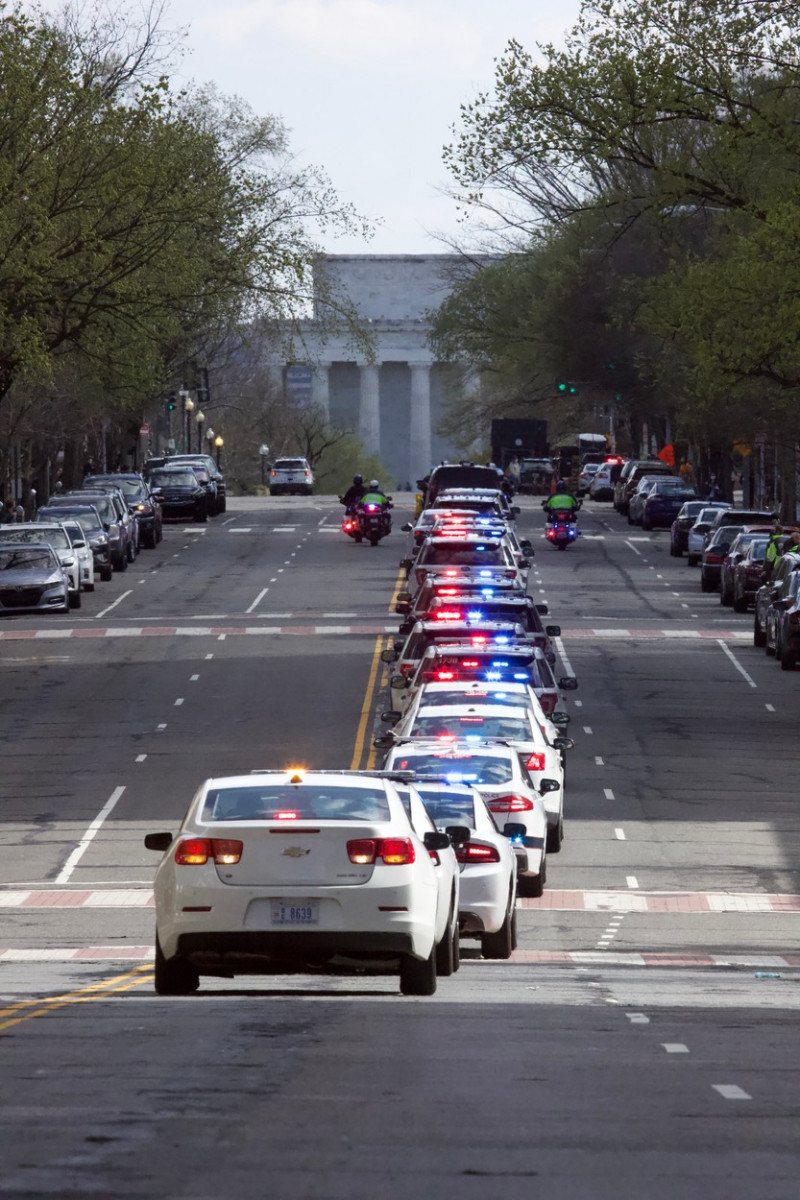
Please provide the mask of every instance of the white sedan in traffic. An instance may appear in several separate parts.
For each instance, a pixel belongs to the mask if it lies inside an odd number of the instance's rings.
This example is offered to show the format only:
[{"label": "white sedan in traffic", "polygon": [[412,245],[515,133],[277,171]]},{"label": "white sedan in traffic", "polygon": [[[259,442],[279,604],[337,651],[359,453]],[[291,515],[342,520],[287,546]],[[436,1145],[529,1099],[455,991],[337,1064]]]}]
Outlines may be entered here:
[{"label": "white sedan in traffic", "polygon": [[238,974],[337,971],[348,966],[367,971],[398,969],[403,994],[430,995],[436,990],[436,936],[438,884],[431,853],[450,848],[448,836],[436,831],[420,840],[391,781],[347,772],[315,772],[295,769],[209,779],[198,789],[178,832],[150,833],[145,839],[146,848],[164,852],[154,880],[156,917],[155,988],[159,994],[184,994],[196,991],[202,974],[230,977]]}]

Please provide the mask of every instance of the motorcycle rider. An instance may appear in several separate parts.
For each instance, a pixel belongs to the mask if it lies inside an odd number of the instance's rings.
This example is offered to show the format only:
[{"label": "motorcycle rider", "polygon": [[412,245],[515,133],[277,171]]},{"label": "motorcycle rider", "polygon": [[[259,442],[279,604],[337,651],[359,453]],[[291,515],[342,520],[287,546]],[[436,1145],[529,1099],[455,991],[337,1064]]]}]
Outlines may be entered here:
[{"label": "motorcycle rider", "polygon": [[367,490],[364,484],[362,474],[355,474],[351,485],[340,499],[349,514],[361,500]]},{"label": "motorcycle rider", "polygon": [[385,529],[387,533],[391,530],[391,518],[388,511],[392,506],[392,502],[382,490],[377,479],[370,480],[368,489],[364,493],[360,500],[361,505],[375,504],[380,506]]},{"label": "motorcycle rider", "polygon": [[553,522],[555,512],[562,512],[568,515],[568,519],[575,520],[581,504],[568,490],[563,479],[558,479],[553,494],[541,503],[546,513],[548,522]]}]

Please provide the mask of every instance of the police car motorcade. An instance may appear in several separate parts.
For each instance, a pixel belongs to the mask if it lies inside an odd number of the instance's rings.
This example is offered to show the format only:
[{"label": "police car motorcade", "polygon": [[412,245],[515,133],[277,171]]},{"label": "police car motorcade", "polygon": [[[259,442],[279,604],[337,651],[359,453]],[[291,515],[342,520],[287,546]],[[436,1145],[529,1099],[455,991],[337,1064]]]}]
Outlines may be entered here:
[{"label": "police car motorcade", "polygon": [[450,838],[434,829],[419,837],[393,783],[387,778],[340,771],[327,772],[293,769],[207,779],[199,788],[178,831],[147,834],[144,846],[163,853],[154,881],[156,918],[155,989],[162,996],[196,992],[202,975],[233,977],[240,974],[313,973],[352,970],[381,973],[397,969],[403,995],[432,995],[437,988],[436,941],[440,889],[432,853],[449,852]]}]

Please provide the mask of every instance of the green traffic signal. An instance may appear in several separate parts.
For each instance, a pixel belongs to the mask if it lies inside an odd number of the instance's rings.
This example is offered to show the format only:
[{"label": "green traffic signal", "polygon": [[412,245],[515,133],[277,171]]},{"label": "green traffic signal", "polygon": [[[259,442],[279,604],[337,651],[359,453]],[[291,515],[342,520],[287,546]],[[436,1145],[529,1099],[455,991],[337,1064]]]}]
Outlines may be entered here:
[{"label": "green traffic signal", "polygon": [[557,381],[557,390],[559,394],[565,395],[574,395],[578,394],[578,388],[576,384],[564,381]]}]

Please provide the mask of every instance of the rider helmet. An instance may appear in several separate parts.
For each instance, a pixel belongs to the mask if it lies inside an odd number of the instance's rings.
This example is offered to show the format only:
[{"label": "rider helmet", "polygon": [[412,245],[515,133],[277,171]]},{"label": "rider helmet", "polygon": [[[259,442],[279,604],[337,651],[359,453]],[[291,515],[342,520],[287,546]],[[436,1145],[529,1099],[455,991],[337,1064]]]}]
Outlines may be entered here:
[{"label": "rider helmet", "polygon": [[378,479],[372,479],[369,485],[371,490],[380,490],[380,485]]},{"label": "rider helmet", "polygon": [[556,488],[559,490],[564,490],[566,486],[564,479],[559,479],[556,484]]},{"label": "rider helmet", "polygon": [[363,482],[363,478],[361,474],[356,474],[353,478],[353,485],[360,486]]}]

